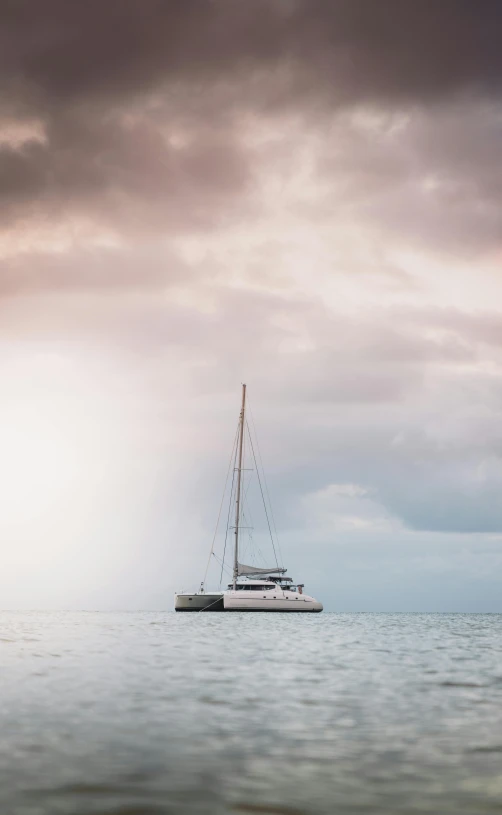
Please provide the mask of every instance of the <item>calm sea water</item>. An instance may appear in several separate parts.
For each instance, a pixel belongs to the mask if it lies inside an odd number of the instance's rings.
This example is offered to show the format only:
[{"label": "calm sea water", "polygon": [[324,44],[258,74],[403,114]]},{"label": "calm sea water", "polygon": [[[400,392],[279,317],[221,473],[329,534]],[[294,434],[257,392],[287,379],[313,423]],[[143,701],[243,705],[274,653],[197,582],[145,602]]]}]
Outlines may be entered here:
[{"label": "calm sea water", "polygon": [[134,613],[5,613],[0,613],[0,812],[4,815],[165,815],[189,813],[337,814],[466,813],[502,813],[502,615],[343,614],[293,615]]}]

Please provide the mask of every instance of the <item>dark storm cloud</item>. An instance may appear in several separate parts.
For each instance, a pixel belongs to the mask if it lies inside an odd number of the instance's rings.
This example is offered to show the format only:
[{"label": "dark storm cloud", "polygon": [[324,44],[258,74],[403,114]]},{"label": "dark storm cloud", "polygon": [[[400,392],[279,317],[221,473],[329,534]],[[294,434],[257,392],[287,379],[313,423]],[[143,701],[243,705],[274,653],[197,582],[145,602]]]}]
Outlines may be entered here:
[{"label": "dark storm cloud", "polygon": [[24,216],[62,220],[70,214],[88,214],[103,227],[113,226],[123,231],[170,231],[184,228],[197,229],[213,225],[228,213],[229,201],[244,190],[247,180],[247,166],[230,134],[206,127],[202,128],[181,147],[171,146],[162,131],[146,119],[128,125],[112,114],[95,116],[75,111],[67,115],[61,113],[48,124],[46,142],[32,139],[19,148],[4,145],[0,150],[0,203],[3,207],[4,223],[16,223]]},{"label": "dark storm cloud", "polygon": [[[0,96],[4,118],[26,117],[41,120],[46,139],[13,146],[5,143],[0,152],[0,194],[4,228],[32,221],[59,221],[75,213],[121,232],[205,229],[242,215],[240,208],[252,206],[252,181],[261,168],[257,157],[241,140],[237,126],[245,110],[277,117],[291,110],[307,113],[313,121],[343,107],[361,104],[404,107],[462,96],[490,97],[499,92],[502,75],[502,52],[499,47],[502,13],[497,0],[379,0],[256,0],[252,3],[229,0],[112,0],[108,2],[65,0],[4,2],[0,40]],[[498,201],[498,191],[489,176],[494,160],[481,159],[481,180],[477,174],[479,156],[471,154],[480,141],[476,140],[451,154],[449,144],[419,145],[398,163],[367,144],[349,181],[349,191],[360,205],[360,217],[382,218],[393,226],[402,217],[404,229],[418,236],[462,234],[475,206],[478,218],[470,233],[491,240],[501,227],[496,210],[480,215],[479,200]],[[440,190],[427,198],[416,194],[415,177],[448,156],[457,157],[462,178],[446,179]],[[477,202],[448,219],[444,211],[448,196],[459,196]],[[446,142],[457,131],[444,129]]]},{"label": "dark storm cloud", "polygon": [[432,97],[466,88],[498,89],[501,80],[502,55],[499,47],[502,13],[498,0],[381,0],[377,4],[361,0],[256,0],[252,3],[232,0],[113,0],[107,3],[92,0],[82,3],[72,0],[16,0],[2,4],[2,74],[7,88],[23,84],[49,101],[62,103],[91,95],[118,96],[143,90],[163,80],[212,81],[219,77],[232,81],[237,70],[247,73],[258,68],[288,67],[293,73],[290,89],[328,89],[334,97],[352,95],[362,98],[388,96]]}]

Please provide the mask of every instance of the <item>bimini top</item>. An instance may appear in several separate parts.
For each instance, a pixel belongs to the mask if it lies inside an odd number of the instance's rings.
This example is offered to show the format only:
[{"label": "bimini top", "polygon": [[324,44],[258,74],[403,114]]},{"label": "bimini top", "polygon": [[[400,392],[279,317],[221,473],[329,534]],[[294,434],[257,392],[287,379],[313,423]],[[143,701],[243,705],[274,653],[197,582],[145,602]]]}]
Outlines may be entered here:
[{"label": "bimini top", "polygon": [[288,569],[278,567],[269,569],[265,568],[260,568],[253,566],[244,565],[239,563],[237,572],[238,576],[266,575],[271,574],[285,574]]}]

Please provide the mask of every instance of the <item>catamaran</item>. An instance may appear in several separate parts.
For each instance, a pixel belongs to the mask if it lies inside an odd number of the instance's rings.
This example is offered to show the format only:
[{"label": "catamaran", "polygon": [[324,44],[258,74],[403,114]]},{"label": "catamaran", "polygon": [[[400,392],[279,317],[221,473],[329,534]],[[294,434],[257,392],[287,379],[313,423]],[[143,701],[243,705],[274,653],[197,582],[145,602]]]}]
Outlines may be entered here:
[{"label": "catamaran", "polygon": [[[230,501],[235,500],[234,546],[232,580],[224,591],[206,592],[205,585],[208,567],[198,592],[180,592],[175,594],[175,610],[181,612],[219,611],[262,612],[320,612],[324,609],[321,603],[303,591],[304,584],[294,582],[291,578],[286,576],[287,569],[280,566],[278,560],[275,567],[268,568],[242,564],[239,559],[240,535],[243,528],[243,460],[244,442],[247,425],[246,418],[246,384],[242,388],[242,401],[237,433],[233,451],[235,490],[231,490]],[[213,541],[207,566],[215,554]],[[264,497],[260,482],[267,520],[269,520]],[[269,530],[273,543],[272,531],[269,523]],[[222,560],[222,573],[225,565]]]}]

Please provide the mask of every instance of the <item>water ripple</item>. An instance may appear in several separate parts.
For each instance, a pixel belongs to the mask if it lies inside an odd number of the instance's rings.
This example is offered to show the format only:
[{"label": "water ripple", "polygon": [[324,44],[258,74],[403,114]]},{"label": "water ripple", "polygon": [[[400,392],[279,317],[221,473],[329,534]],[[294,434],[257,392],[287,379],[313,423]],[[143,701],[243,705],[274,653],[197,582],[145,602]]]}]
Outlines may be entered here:
[{"label": "water ripple", "polygon": [[9,815],[226,815],[237,813],[272,815],[475,815],[500,811],[502,780],[500,765],[502,721],[501,688],[502,641],[500,615],[324,614],[294,620],[295,615],[176,615],[172,613],[89,613],[1,614],[2,669],[0,673],[0,812]]}]

